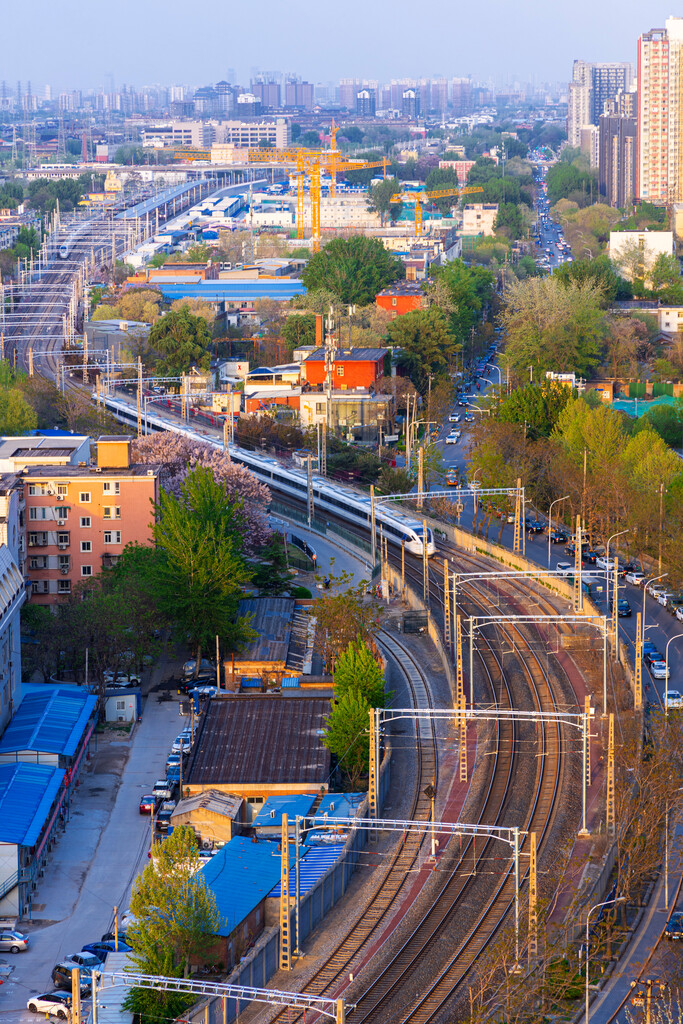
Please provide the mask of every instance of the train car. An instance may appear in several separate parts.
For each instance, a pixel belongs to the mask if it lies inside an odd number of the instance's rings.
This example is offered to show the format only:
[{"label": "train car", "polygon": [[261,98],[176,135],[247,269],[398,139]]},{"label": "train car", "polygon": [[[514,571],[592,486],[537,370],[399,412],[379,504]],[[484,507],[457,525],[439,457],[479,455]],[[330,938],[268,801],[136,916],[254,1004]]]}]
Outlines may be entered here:
[{"label": "train car", "polygon": [[68,259],[80,239],[92,229],[92,221],[86,221],[73,228],[69,233],[64,241],[60,246],[58,251],[60,259]]},{"label": "train car", "polygon": [[[284,466],[276,459],[257,452],[251,452],[232,444],[230,448],[231,459],[251,470],[260,482],[264,483],[273,491],[296,499],[301,502],[307,502],[309,486],[306,471]],[[369,533],[371,518],[371,498],[362,492],[333,483],[315,474],[312,478],[313,501],[316,514],[323,510],[355,525],[363,526]],[[423,557],[423,523],[397,508],[377,503],[375,516],[377,537],[382,533],[389,543],[400,546],[405,542],[405,551]],[[191,438],[223,448],[222,443],[188,426],[179,425],[171,427],[168,422],[152,413],[147,413],[148,427],[153,430],[174,430]],[[119,400],[106,396],[103,400],[105,405],[115,417],[137,428],[137,411]],[[427,554],[432,557],[437,551],[432,529],[427,527]]]}]

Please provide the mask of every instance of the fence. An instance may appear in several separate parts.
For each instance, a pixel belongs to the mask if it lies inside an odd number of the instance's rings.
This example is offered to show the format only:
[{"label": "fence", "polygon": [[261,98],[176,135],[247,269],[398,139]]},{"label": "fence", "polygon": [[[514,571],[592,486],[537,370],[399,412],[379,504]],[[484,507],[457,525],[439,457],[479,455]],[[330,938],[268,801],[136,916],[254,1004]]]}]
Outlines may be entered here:
[{"label": "fence", "polygon": [[[336,522],[327,521],[313,514],[309,529],[323,536],[332,535],[338,537],[348,545],[367,556],[371,554],[372,550],[371,544]],[[276,499],[271,499],[270,510],[273,514],[282,516],[292,521],[300,523],[309,528],[308,518],[307,514],[282,503]],[[373,578],[379,570],[379,561],[372,571]]]}]

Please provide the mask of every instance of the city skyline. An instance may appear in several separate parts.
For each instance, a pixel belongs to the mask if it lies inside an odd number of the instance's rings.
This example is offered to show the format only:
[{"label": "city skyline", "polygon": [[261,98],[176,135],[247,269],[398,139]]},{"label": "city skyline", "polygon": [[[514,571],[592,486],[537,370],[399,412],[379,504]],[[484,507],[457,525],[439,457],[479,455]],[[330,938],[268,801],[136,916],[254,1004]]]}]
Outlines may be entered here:
[{"label": "city skyline", "polygon": [[[332,17],[329,8],[315,8],[306,0],[295,0],[289,7],[264,0],[257,33],[221,14],[199,16],[194,33],[187,23],[187,8],[176,0],[167,0],[162,23],[157,9],[121,0],[114,18],[77,2],[69,4],[72,21],[45,0],[36,0],[32,6],[30,47],[6,47],[0,75],[14,89],[18,80],[31,81],[33,92],[40,95],[46,82],[55,90],[108,88],[113,79],[116,89],[126,84],[135,88],[180,82],[196,85],[220,81],[234,68],[239,84],[248,84],[254,70],[277,68],[316,83],[348,78],[405,78],[469,76],[480,81],[492,80],[497,86],[515,82],[554,83],[569,80],[573,58],[589,61],[635,61],[637,36],[671,16],[670,4],[658,1],[645,9],[633,0],[623,0],[616,20],[610,5],[578,0],[571,10],[559,10],[538,0],[527,0],[523,10],[501,0],[489,0],[487,17],[481,18],[481,9],[457,10],[442,0],[437,0],[420,43],[415,44],[415,8],[404,0],[394,3],[391,16],[376,8],[365,9],[361,24],[352,18]],[[25,17],[15,8],[7,12],[7,38],[19,39],[26,28]]]}]

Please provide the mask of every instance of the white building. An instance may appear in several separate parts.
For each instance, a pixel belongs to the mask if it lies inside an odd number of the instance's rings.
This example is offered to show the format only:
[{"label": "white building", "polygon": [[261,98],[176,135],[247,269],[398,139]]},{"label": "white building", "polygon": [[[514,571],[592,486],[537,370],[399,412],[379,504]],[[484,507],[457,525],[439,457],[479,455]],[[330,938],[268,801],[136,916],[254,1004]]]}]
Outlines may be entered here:
[{"label": "white building", "polygon": [[21,656],[20,633],[20,610],[27,597],[23,576],[7,545],[3,543],[0,547],[0,734],[4,730],[21,700]]},{"label": "white building", "polygon": [[462,216],[462,226],[461,231],[463,235],[494,235],[494,227],[498,213],[498,204],[466,204],[463,209]]},{"label": "white building", "polygon": [[[610,232],[609,256],[622,275],[629,278],[636,276],[647,281],[649,272],[659,255],[671,256],[674,252],[674,236],[672,231],[625,231],[623,232]],[[633,274],[637,256],[641,257],[637,264],[637,272]]]}]

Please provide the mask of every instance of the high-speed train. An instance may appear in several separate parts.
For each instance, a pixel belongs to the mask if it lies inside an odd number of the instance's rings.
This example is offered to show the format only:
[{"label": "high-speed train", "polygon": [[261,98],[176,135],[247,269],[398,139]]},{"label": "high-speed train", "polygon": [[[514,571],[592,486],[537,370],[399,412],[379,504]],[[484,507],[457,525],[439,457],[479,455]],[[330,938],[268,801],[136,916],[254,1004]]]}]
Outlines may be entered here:
[{"label": "high-speed train", "polygon": [[61,259],[67,259],[71,254],[75,246],[80,239],[92,229],[92,222],[86,221],[73,228],[69,233],[64,241],[60,246],[58,251]]},{"label": "high-speed train", "polygon": [[[285,467],[274,458],[231,445],[230,450],[231,458],[251,470],[256,477],[273,491],[306,502],[308,493],[308,477],[303,470]],[[371,503],[369,495],[337,484],[315,474],[311,480],[315,511],[324,510],[354,524],[364,526],[369,532],[371,519]],[[412,554],[423,557],[423,523],[393,507],[388,507],[377,504],[375,518],[378,538],[381,530],[388,542],[400,546],[405,540],[405,549]],[[151,413],[147,413],[147,427],[155,431],[172,429],[193,439],[223,447],[219,441],[181,424],[170,426],[168,422]],[[137,428],[137,411],[119,400],[105,395],[102,402],[116,418]],[[430,557],[437,551],[432,529],[427,527],[427,553]]]}]

